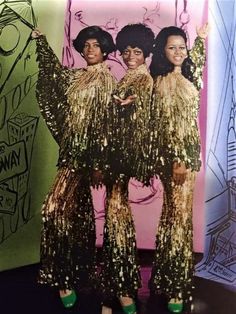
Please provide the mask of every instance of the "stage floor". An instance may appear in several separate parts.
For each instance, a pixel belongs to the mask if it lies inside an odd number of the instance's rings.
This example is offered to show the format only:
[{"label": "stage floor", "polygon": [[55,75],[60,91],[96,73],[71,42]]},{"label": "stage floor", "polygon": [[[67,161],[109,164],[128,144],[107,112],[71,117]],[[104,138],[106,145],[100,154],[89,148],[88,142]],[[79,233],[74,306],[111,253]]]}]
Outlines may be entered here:
[{"label": "stage floor", "polygon": [[[35,264],[16,269],[0,272],[0,314],[15,314],[19,313],[26,314],[78,314],[101,314],[100,299],[95,291],[82,291],[78,293],[78,301],[73,309],[66,310],[62,307],[61,302],[56,291],[47,287],[39,285],[36,281],[39,265]],[[201,278],[195,277],[194,305],[196,314],[236,314],[236,291],[227,286]],[[138,314],[168,314],[168,312],[159,301],[154,297],[149,297],[149,292],[147,284],[150,273],[151,267],[152,252],[146,251],[139,252],[141,259],[141,270],[143,281],[143,287],[140,289],[138,299]],[[113,314],[122,314],[118,301],[113,306]],[[195,257],[199,261],[200,257],[199,255]]]}]

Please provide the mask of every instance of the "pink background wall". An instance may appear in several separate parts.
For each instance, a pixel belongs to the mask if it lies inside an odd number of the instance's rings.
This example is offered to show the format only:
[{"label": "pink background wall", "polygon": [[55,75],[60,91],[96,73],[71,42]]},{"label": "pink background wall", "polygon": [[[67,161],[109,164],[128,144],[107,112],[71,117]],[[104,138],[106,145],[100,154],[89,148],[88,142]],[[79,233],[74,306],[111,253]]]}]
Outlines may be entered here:
[{"label": "pink background wall", "polygon": [[[196,25],[202,25],[207,19],[207,1],[200,0],[194,1],[180,1],[176,0],[160,1],[142,1],[122,0],[116,1],[82,0],[78,1],[74,0],[68,0],[67,16],[65,23],[65,31],[63,55],[63,64],[73,67],[85,67],[86,65],[83,59],[72,47],[71,42],[82,28],[91,25],[98,25],[112,34],[114,39],[118,31],[126,24],[139,22],[144,23],[153,29],[156,35],[163,26],[176,25],[185,29],[189,37],[189,46],[191,47],[196,35]],[[139,248],[145,248],[149,249],[154,247],[157,224],[160,216],[162,200],[162,186],[156,178],[150,188],[143,188],[138,181],[131,180],[129,186],[129,197],[135,222],[137,235],[137,243]],[[196,182],[193,212],[194,232],[194,250],[198,252],[203,252],[204,224],[204,167],[202,167]],[[93,190],[94,206],[96,215],[97,235],[97,245],[101,245],[102,241],[102,231],[104,220],[104,212],[105,186],[98,190]],[[204,82],[204,87],[202,94],[201,108],[199,118],[202,141],[202,154],[204,159],[205,153],[206,100],[206,71],[205,69]],[[107,62],[116,78],[119,79],[126,73],[118,52],[112,54]],[[146,61],[149,65],[150,58]]]}]

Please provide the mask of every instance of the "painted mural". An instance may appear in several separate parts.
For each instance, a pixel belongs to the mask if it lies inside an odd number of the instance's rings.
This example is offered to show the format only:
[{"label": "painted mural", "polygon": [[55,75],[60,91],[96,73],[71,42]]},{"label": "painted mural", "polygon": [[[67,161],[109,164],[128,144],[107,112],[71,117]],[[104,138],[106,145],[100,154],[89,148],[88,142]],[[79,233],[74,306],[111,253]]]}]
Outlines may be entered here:
[{"label": "painted mural", "polygon": [[34,141],[37,130],[39,116],[31,113],[27,108],[25,104],[29,94],[37,79],[37,71],[31,69],[31,57],[34,53],[30,34],[32,29],[36,24],[34,13],[32,6],[28,1],[2,1],[0,7],[0,27],[1,31],[0,36],[0,54],[1,58],[0,65],[0,169],[0,243],[4,241],[7,237],[16,232],[21,225],[26,223],[32,218],[29,179],[31,174],[32,156]]},{"label": "painted mural", "polygon": [[[43,7],[42,1],[17,1],[7,0],[0,2],[0,270],[17,267],[39,261],[39,245],[41,222],[41,206],[55,173],[56,163],[55,145],[40,114],[35,95],[35,86],[37,81],[38,73],[35,50],[35,43],[31,38],[32,29],[36,27],[39,17],[35,12],[40,11],[40,22],[43,11],[38,9]],[[53,10],[53,6],[48,5],[48,9]],[[64,15],[60,23],[64,23]],[[44,0],[44,8],[46,3]]]}]

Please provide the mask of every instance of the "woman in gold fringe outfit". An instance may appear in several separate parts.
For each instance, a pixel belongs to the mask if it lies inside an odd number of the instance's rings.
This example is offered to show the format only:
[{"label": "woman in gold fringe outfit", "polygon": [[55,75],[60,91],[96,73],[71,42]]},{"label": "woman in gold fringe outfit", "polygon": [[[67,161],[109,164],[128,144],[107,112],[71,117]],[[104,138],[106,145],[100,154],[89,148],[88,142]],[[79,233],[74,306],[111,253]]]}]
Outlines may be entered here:
[{"label": "woman in gold fringe outfit", "polygon": [[[41,112],[49,128],[59,147],[58,171],[53,185],[45,201],[42,212],[43,218],[43,227],[41,241],[41,267],[38,282],[58,288],[62,302],[66,308],[73,306],[76,300],[75,288],[90,285],[95,274],[95,234],[94,217],[90,189],[90,184],[99,184],[99,171],[105,174],[107,167],[106,161],[108,132],[107,125],[107,115],[112,93],[115,86],[115,81],[104,61],[110,52],[115,50],[113,39],[109,33],[96,26],[91,26],[80,31],[77,37],[73,42],[74,48],[83,56],[88,66],[84,69],[70,69],[62,66],[50,47],[45,38],[37,29],[32,32],[32,38],[36,38],[37,48],[37,59],[39,63],[39,72],[36,93]],[[98,182],[94,182],[92,178],[98,178]]]},{"label": "woman in gold fringe outfit", "polygon": [[[123,27],[116,37],[116,45],[122,56],[124,62],[128,69],[125,75],[118,84],[114,94],[114,103],[109,115],[112,127],[112,136],[110,144],[111,174],[114,184],[107,198],[106,218],[104,232],[103,254],[104,260],[101,273],[101,282],[103,293],[107,298],[118,297],[121,303],[124,313],[131,314],[136,313],[136,309],[134,299],[140,286],[140,277],[136,254],[136,244],[134,224],[130,207],[128,200],[128,182],[130,177],[134,177],[146,183],[149,147],[149,127],[151,99],[153,81],[148,71],[145,59],[152,51],[154,36],[153,32],[149,28],[142,24],[133,24]],[[107,314],[112,313],[111,307],[105,301],[102,310],[102,314]]]},{"label": "woman in gold fringe outfit", "polygon": [[200,91],[202,80],[202,73],[205,61],[205,54],[204,41],[208,32],[208,24],[197,30],[198,35],[195,41],[193,49],[189,53],[186,46],[187,38],[185,33],[182,29],[172,26],[164,28],[160,31],[155,40],[155,47],[150,68],[154,80],[153,97],[154,108],[151,120],[153,130],[151,135],[153,143],[152,147],[156,172],[159,173],[164,187],[164,202],[156,240],[156,250],[150,285],[150,289],[156,293],[164,293],[169,298],[168,307],[169,311],[175,313],[182,313],[185,304],[185,309],[191,311],[193,269],[192,242],[193,233],[192,228],[192,211],[193,191],[196,173],[200,168],[200,140],[198,126],[198,118]]}]

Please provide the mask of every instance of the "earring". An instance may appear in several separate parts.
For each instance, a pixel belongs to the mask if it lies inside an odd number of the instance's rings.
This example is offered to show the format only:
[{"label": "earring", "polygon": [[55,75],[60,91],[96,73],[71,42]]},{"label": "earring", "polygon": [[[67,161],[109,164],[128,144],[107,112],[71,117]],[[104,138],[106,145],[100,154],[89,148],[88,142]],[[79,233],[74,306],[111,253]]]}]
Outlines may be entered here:
[{"label": "earring", "polygon": [[106,56],[108,54],[104,52],[103,55],[104,56]]},{"label": "earring", "polygon": [[82,53],[81,51],[81,56],[84,57],[83,51]]}]

